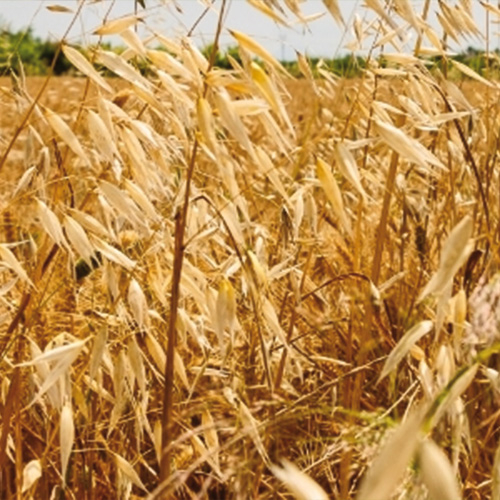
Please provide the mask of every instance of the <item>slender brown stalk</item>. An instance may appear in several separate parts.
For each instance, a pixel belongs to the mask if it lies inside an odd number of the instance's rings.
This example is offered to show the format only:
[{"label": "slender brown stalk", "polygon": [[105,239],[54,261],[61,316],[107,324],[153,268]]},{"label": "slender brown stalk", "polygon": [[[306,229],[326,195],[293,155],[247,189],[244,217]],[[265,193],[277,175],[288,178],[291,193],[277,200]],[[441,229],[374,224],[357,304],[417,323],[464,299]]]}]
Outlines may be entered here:
[{"label": "slender brown stalk", "polygon": [[[176,324],[180,292],[180,283],[185,249],[184,238],[190,201],[190,190],[195,168],[199,143],[195,138],[187,171],[183,204],[176,216],[175,223],[174,257],[172,282],[170,300],[170,306],[167,335],[168,341],[165,371],[165,383],[163,401],[162,424],[162,452],[160,464],[160,482],[167,480],[171,473],[171,445],[173,438],[174,368],[175,350],[177,337]],[[217,29],[210,59],[208,73],[213,66],[218,49],[219,40],[222,29],[222,22],[226,5],[226,0],[222,0],[222,4],[218,22]],[[203,92],[207,91],[206,85]]]}]

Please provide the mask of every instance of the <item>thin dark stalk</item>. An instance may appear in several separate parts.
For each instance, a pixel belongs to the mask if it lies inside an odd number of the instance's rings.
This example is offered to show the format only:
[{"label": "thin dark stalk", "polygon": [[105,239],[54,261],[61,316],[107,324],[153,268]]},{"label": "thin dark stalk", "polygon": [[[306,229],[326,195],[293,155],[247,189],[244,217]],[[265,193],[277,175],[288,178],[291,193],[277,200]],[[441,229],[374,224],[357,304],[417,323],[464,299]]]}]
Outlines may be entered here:
[{"label": "thin dark stalk", "polygon": [[[190,191],[196,163],[196,159],[199,146],[198,140],[195,138],[187,172],[183,204],[176,216],[175,227],[174,258],[169,317],[167,335],[168,341],[165,371],[165,381],[162,418],[162,454],[160,462],[160,483],[166,481],[171,473],[171,444],[173,440],[174,423],[173,418],[174,386],[174,366],[175,350],[177,337],[176,324],[180,292],[180,286],[185,248],[184,238],[190,201]],[[222,30],[222,22],[226,4],[226,0],[222,0],[222,4],[207,74],[213,66],[218,49],[220,35]],[[204,95],[208,89],[205,84]]]}]

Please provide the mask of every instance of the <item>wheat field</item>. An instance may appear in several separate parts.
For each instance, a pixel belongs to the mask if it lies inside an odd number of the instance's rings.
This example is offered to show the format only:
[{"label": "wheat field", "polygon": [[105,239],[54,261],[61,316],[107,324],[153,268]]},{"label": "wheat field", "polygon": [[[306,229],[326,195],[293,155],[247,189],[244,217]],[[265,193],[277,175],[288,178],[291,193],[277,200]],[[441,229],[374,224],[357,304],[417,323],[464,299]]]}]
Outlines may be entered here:
[{"label": "wheat field", "polygon": [[[480,74],[450,58],[449,40],[464,42],[480,33],[470,0],[431,2],[364,0],[367,16],[344,21],[335,0],[323,2],[340,28],[353,31],[349,47],[354,50],[372,39],[361,77],[347,80],[297,54],[301,77],[293,77],[258,41],[222,22],[230,3],[223,0],[209,6],[220,14],[211,54],[204,55],[188,36],[174,39],[156,32],[145,39],[134,28],[142,17],[133,12],[121,19],[104,19],[95,32],[103,38],[120,34],[127,49],[119,55],[99,46],[91,48],[61,43],[61,50],[75,67],[75,77],[26,78],[22,72],[0,79],[0,497],[7,499],[332,499],[383,500],[500,499],[500,344],[499,279],[500,181],[497,152],[500,141],[500,85],[486,71]],[[264,17],[302,20],[299,2],[251,1]],[[231,34],[240,56],[227,71],[213,65],[222,32]],[[483,14],[499,21],[500,8],[484,1]],[[438,26],[427,22],[430,5],[437,10]],[[75,22],[87,3],[81,0],[73,16]]]}]

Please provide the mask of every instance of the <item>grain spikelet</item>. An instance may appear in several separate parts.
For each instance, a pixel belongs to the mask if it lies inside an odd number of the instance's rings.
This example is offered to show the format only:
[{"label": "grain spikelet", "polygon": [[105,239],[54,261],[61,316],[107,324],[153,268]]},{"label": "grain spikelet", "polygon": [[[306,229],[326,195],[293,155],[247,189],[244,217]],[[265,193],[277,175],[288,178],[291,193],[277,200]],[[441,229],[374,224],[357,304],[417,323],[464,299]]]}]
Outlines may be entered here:
[{"label": "grain spikelet", "polygon": [[447,23],[458,35],[462,35],[467,32],[467,28],[464,23],[463,19],[459,11],[458,13],[450,6],[445,2],[439,0],[439,4],[444,18],[445,18]]},{"label": "grain spikelet", "polygon": [[137,54],[143,57],[146,57],[146,49],[143,44],[141,40],[135,31],[128,27],[120,33],[120,36],[124,41],[130,49],[131,49]]},{"label": "grain spikelet", "polygon": [[127,298],[133,316],[140,329],[142,329],[147,326],[148,321],[148,306],[146,298],[143,291],[139,284],[135,279],[131,279],[129,286]]},{"label": "grain spikelet", "polygon": [[99,238],[93,236],[91,240],[96,249],[100,251],[104,257],[130,271],[134,269],[136,265],[136,262],[132,260],[120,251]]},{"label": "grain spikelet", "polygon": [[297,61],[299,69],[303,76],[312,84],[315,91],[317,94],[317,88],[315,84],[314,76],[311,69],[309,62],[305,56],[301,52],[296,51]]},{"label": "grain spikelet", "polygon": [[251,99],[240,99],[236,101],[233,101],[233,106],[235,110],[240,117],[261,115],[260,114],[270,109],[265,100],[257,99],[253,98]]},{"label": "grain spikelet", "polygon": [[14,271],[21,280],[33,287],[35,287],[34,283],[30,279],[24,269],[11,250],[4,244],[0,244],[0,259],[13,271]]},{"label": "grain spikelet", "polygon": [[162,347],[156,338],[150,333],[146,331],[146,344],[148,351],[152,358],[158,370],[164,371],[165,366],[166,356],[164,351]]},{"label": "grain spikelet", "polygon": [[250,64],[251,76],[253,81],[260,91],[273,110],[283,121],[287,126],[292,136],[296,135],[280,96],[277,90],[269,77],[261,67],[253,62]]},{"label": "grain spikelet", "polygon": [[409,0],[394,0],[396,11],[402,18],[406,21],[420,34],[420,24]]},{"label": "grain spikelet", "polygon": [[242,229],[238,219],[238,214],[234,203],[230,202],[224,202],[222,206],[219,210],[232,236],[236,242],[241,248],[245,248],[246,244]]},{"label": "grain spikelet", "polygon": [[135,135],[136,134],[139,140],[145,143],[146,146],[149,145],[160,150],[162,146],[161,143],[157,141],[157,136],[151,126],[143,121],[139,120],[130,120],[127,125]]},{"label": "grain spikelet", "polygon": [[182,50],[180,55],[181,59],[181,63],[188,72],[189,72],[192,85],[197,89],[197,92],[202,92],[203,82],[200,73],[200,69],[194,57],[192,52],[187,48],[185,42],[182,47]]},{"label": "grain spikelet", "polygon": [[94,249],[84,229],[72,218],[68,215],[65,215],[63,225],[68,239],[81,256],[92,269],[93,266]]},{"label": "grain spikelet", "polygon": [[40,363],[44,363],[50,361],[56,361],[70,357],[72,359],[71,363],[76,358],[88,339],[84,340],[76,341],[70,344],[67,344],[60,346],[47,350],[30,361],[24,362],[19,364],[18,366],[31,366]]},{"label": "grain spikelet", "polygon": [[124,182],[125,187],[134,201],[144,212],[148,217],[151,221],[158,222],[160,219],[160,217],[151,201],[140,187],[129,179],[125,179]]},{"label": "grain spikelet", "polygon": [[197,68],[198,71],[204,74],[208,71],[209,67],[209,62],[205,56],[195,44],[190,37],[183,37],[181,41],[183,51],[188,51]]},{"label": "grain spikelet", "polygon": [[446,240],[443,246],[438,269],[421,293],[418,300],[421,301],[427,296],[434,293],[438,294],[442,292],[453,278],[455,274],[466,260],[472,249],[472,244],[471,240],[473,229],[473,220],[467,215],[455,226]]},{"label": "grain spikelet", "polygon": [[426,439],[421,443],[418,454],[419,458],[420,474],[423,482],[428,489],[431,500],[460,500],[462,497],[455,473],[446,455],[441,448],[430,439]]},{"label": "grain spikelet", "polygon": [[481,0],[480,0],[480,4],[487,10],[499,18],[500,18],[500,7],[498,7],[485,1]]},{"label": "grain spikelet", "polygon": [[157,70],[157,74],[164,88],[177,100],[181,103],[187,106],[191,106],[191,101],[186,92],[185,85],[179,83],[171,76],[165,72],[161,70]]},{"label": "grain spikelet", "polygon": [[284,483],[297,500],[328,500],[328,496],[324,490],[310,477],[289,461],[283,459],[281,462],[281,467],[273,464],[269,467],[274,475]]},{"label": "grain spikelet", "polygon": [[286,27],[289,27],[289,24],[279,15],[265,2],[261,0],[247,0],[249,4],[274,21]]},{"label": "grain spikelet", "polygon": [[340,171],[360,194],[365,204],[368,198],[368,197],[361,183],[361,180],[356,162],[350,150],[342,143],[338,143],[335,148],[335,157]]},{"label": "grain spikelet", "polygon": [[446,167],[428,150],[417,141],[407,136],[404,132],[390,124],[376,120],[377,129],[382,139],[393,149],[403,157],[412,162],[417,164],[428,172],[427,163],[442,169],[446,171]]},{"label": "grain spikelet", "polygon": [[233,104],[226,91],[220,91],[215,96],[219,113],[222,120],[226,128],[247,152],[255,163],[257,162],[253,145],[248,136],[246,129],[234,108]]},{"label": "grain spikelet", "polygon": [[102,180],[99,185],[99,189],[104,195],[107,201],[115,208],[119,215],[126,217],[135,227],[147,231],[147,227],[137,207],[130,197],[123,191],[113,184]]},{"label": "grain spikelet", "polygon": [[247,35],[241,32],[234,30],[229,30],[230,34],[235,38],[242,47],[260,57],[267,63],[279,71],[289,75],[280,63],[264,48]]},{"label": "grain spikelet", "polygon": [[368,8],[372,9],[376,13],[378,17],[384,20],[393,30],[397,30],[398,27],[394,20],[387,14],[383,6],[379,0],[365,0],[364,4]]},{"label": "grain spikelet", "polygon": [[89,372],[89,376],[91,380],[95,379],[99,368],[101,364],[103,357],[107,347],[108,333],[107,328],[103,328],[95,335],[91,355],[90,354]]},{"label": "grain spikelet", "polygon": [[456,68],[462,73],[470,78],[479,82],[491,88],[499,88],[491,82],[482,77],[477,73],[469,67],[464,64],[452,59],[451,62],[455,68]]},{"label": "grain spikelet", "polygon": [[271,183],[276,190],[283,198],[287,203],[290,207],[290,200],[281,179],[282,178],[281,173],[275,166],[267,154],[259,145],[256,149],[257,158],[259,159],[258,165],[263,173],[268,177]]},{"label": "grain spikelet", "polygon": [[413,55],[399,52],[390,53],[384,54],[384,59],[391,63],[396,64],[403,66],[410,65],[414,65],[420,62],[418,58]]},{"label": "grain spikelet", "polygon": [[222,477],[222,473],[217,463],[212,456],[212,452],[207,449],[200,438],[196,435],[191,436],[191,441],[196,452],[199,456],[205,459],[210,466],[219,477]]},{"label": "grain spikelet", "polygon": [[280,151],[286,156],[289,157],[289,151],[293,148],[292,143],[287,136],[283,134],[281,129],[269,112],[265,112],[261,114],[260,113],[259,117],[267,133],[277,146]]},{"label": "grain spikelet", "polygon": [[23,192],[30,184],[33,178],[37,171],[37,166],[33,166],[25,170],[18,183],[11,197],[14,198],[19,194]]},{"label": "grain spikelet", "polygon": [[133,26],[142,20],[142,16],[132,15],[128,16],[125,16],[118,19],[112,20],[105,23],[94,30],[94,34],[102,36],[107,35],[119,34],[128,28]]},{"label": "grain spikelet", "polygon": [[189,70],[179,61],[173,57],[169,54],[163,51],[153,50],[148,50],[147,53],[148,57],[156,67],[160,69],[165,71],[170,75],[174,76],[178,76],[188,82],[192,81],[193,76]]},{"label": "grain spikelet", "polygon": [[[236,299],[234,289],[230,281],[225,278],[221,280],[217,297],[215,315],[215,329],[218,336],[222,360],[224,359],[228,351],[226,348],[224,337],[224,331],[227,327],[232,332],[236,318]],[[232,346],[230,345],[230,350]]]},{"label": "grain spikelet", "polygon": [[136,486],[147,493],[147,489],[132,465],[126,460],[118,454],[111,452],[114,456],[115,462],[118,469]]},{"label": "grain spikelet", "polygon": [[32,400],[29,405],[31,406],[38,402],[42,396],[54,386],[58,382],[67,376],[68,370],[80,353],[80,350],[74,349],[56,363],[54,367],[47,375],[34,398]]},{"label": "grain spikelet", "polygon": [[395,347],[391,352],[386,361],[379,377],[379,382],[395,369],[399,363],[411,349],[418,340],[431,331],[433,325],[432,321],[427,320],[419,323],[414,326],[404,334]]},{"label": "grain spikelet", "polygon": [[[51,405],[55,408],[62,408],[62,403],[61,394],[58,386],[53,386],[47,390],[48,400]],[[50,363],[43,361],[34,365],[40,381],[44,381],[49,377],[50,373]],[[38,346],[34,341],[30,339],[30,352],[32,359],[39,357],[42,353],[41,349]]]},{"label": "grain spikelet", "polygon": [[248,268],[252,277],[252,281],[254,284],[257,290],[262,290],[260,289],[268,290],[269,287],[267,274],[264,269],[258,258],[252,250],[247,250],[247,255],[249,264]]},{"label": "grain spikelet", "polygon": [[49,235],[57,245],[69,249],[69,246],[64,236],[62,228],[58,218],[53,211],[49,209],[45,203],[40,200],[37,200],[38,208],[38,213],[43,228]]},{"label": "grain spikelet", "polygon": [[42,468],[40,460],[36,459],[27,463],[23,469],[23,474],[22,493],[23,493],[30,489],[34,484],[42,475]]},{"label": "grain spikelet", "polygon": [[481,38],[483,37],[481,30],[477,26],[467,9],[464,9],[462,5],[458,4],[454,8],[455,17],[460,19],[460,21],[465,27],[465,32],[474,35],[476,35]]},{"label": "grain spikelet", "polygon": [[96,219],[91,215],[80,211],[75,209],[71,209],[70,212],[72,216],[78,223],[89,231],[101,236],[105,238],[110,238],[114,239],[107,229]]},{"label": "grain spikelet", "polygon": [[457,43],[460,43],[459,32],[453,24],[449,22],[448,17],[437,11],[436,15],[438,20],[442,27],[444,32],[452,39]]},{"label": "grain spikelet", "polygon": [[220,447],[218,435],[215,422],[209,410],[205,409],[202,413],[202,424],[204,428],[204,435],[208,450],[210,453],[217,468],[216,470],[220,470],[219,451]]},{"label": "grain spikelet", "polygon": [[45,117],[53,130],[64,142],[86,165],[91,165],[79,141],[71,129],[60,116],[48,109],[45,109]]},{"label": "grain spikelet", "polygon": [[112,163],[115,157],[119,155],[111,134],[106,126],[104,122],[98,114],[91,110],[88,110],[87,115],[87,123],[89,132],[94,145],[97,149],[104,157],[108,162]]},{"label": "grain spikelet", "polygon": [[70,403],[65,403],[61,411],[60,424],[60,443],[61,465],[61,470],[63,482],[63,487],[66,483],[66,474],[74,442],[75,432],[73,417],[73,412]]},{"label": "grain spikelet", "polygon": [[346,24],[345,23],[339,6],[338,0],[323,0],[323,2],[325,6],[337,23],[342,26]]},{"label": "grain spikelet", "polygon": [[133,372],[136,378],[138,386],[142,394],[142,398],[147,397],[147,390],[146,392],[147,385],[146,372],[141,351],[137,343],[135,336],[132,336],[128,343],[128,358]]},{"label": "grain spikelet", "polygon": [[217,141],[215,133],[215,126],[212,113],[212,110],[207,100],[202,97],[197,100],[197,111],[198,123],[203,139],[213,154],[216,154],[217,150]]},{"label": "grain spikelet", "polygon": [[378,500],[390,498],[408,465],[417,448],[421,436],[420,429],[422,422],[422,416],[420,411],[414,411],[394,432],[383,446],[366,473],[361,483],[359,491],[355,500]]},{"label": "grain spikelet", "polygon": [[57,4],[52,4],[54,5],[49,5],[45,8],[51,12],[62,13],[73,13],[73,10],[63,5]]},{"label": "grain spikelet", "polygon": [[187,391],[191,391],[191,389],[187,375],[185,365],[181,356],[176,349],[174,356],[174,368],[175,372],[182,382]]},{"label": "grain spikelet", "polygon": [[138,83],[132,83],[132,86],[134,94],[141,99],[146,103],[150,105],[151,107],[162,115],[166,114],[166,109],[163,105],[161,101],[157,99],[153,92],[148,89],[146,89],[141,85],[136,84]]},{"label": "grain spikelet", "polygon": [[318,158],[316,164],[316,173],[322,187],[334,211],[339,218],[342,225],[347,234],[351,237],[352,233],[350,224],[345,211],[341,193],[330,167],[320,158]]},{"label": "grain spikelet", "polygon": [[105,90],[111,93],[113,91],[111,87],[99,73],[95,69],[89,61],[77,50],[67,45],[63,45],[62,50],[64,54],[67,58],[78,70],[97,84]]},{"label": "grain spikelet", "polygon": [[145,90],[149,90],[151,86],[150,82],[145,78],[132,66],[125,61],[118,55],[109,51],[99,50],[96,54],[96,61],[102,64],[111,71],[129,82]]}]

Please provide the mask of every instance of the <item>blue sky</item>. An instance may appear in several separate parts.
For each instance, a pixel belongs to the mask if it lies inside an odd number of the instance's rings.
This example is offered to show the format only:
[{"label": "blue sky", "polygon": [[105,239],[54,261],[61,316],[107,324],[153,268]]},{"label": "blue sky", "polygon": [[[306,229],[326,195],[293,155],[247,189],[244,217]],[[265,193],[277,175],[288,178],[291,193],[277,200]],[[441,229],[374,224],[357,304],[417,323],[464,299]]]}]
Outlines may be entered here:
[{"label": "blue sky", "polygon": [[[242,31],[252,36],[279,58],[295,59],[295,49],[310,56],[331,57],[343,52],[345,44],[353,38],[351,30],[346,31],[337,25],[325,8],[321,0],[308,0],[302,3],[303,14],[310,15],[320,13],[324,15],[306,26],[294,23],[293,15],[288,17],[293,27],[285,28],[266,18],[244,0],[229,0],[229,14],[225,23],[226,27]],[[38,36],[59,39],[71,20],[71,14],[47,11],[47,6],[57,4],[76,9],[78,0],[0,0],[0,24],[8,24],[13,29],[20,29],[30,25]],[[202,2],[197,0],[179,0],[175,2],[167,0],[145,0],[147,7],[146,14],[148,26],[161,32],[167,36],[185,35],[204,9]],[[95,41],[91,31],[98,26],[106,11],[112,6],[111,19],[130,13],[133,8],[133,0],[104,0],[98,1],[86,0],[83,14],[71,32],[70,42],[74,43]],[[216,13],[210,12],[199,25],[193,35],[197,45],[204,46],[212,40],[217,18]],[[342,12],[348,26],[352,26],[352,16],[356,13],[362,17],[367,10],[361,8],[362,0],[339,0]],[[475,12],[476,22],[481,29],[484,25],[484,14],[477,0],[473,0],[477,4]],[[227,44],[235,43],[227,32],[223,34],[222,42]],[[464,49],[467,45],[482,46],[481,40],[471,40],[464,43]],[[412,2],[417,12],[421,12],[423,0]],[[431,19],[433,10],[437,9],[437,0],[432,0]],[[221,5],[218,0],[215,5]]]}]

